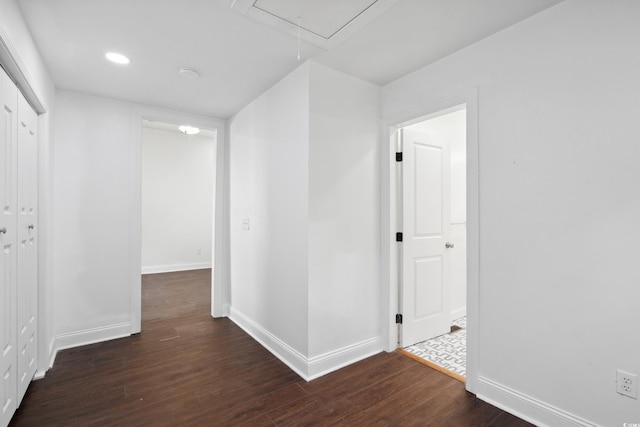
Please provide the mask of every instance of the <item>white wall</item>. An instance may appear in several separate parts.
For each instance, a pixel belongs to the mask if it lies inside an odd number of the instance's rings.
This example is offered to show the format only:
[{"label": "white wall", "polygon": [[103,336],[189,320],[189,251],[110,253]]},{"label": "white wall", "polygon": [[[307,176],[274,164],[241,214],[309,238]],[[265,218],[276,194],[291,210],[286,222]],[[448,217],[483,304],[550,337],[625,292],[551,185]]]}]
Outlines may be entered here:
[{"label": "white wall", "polygon": [[[310,62],[302,65],[235,116],[230,124],[232,319],[255,337],[303,377],[310,379],[381,350],[379,263],[379,214],[378,147],[380,88]],[[243,230],[242,221],[250,219],[250,230]]]},{"label": "white wall", "polygon": [[19,63],[22,67],[21,71],[29,81],[34,91],[48,110],[52,107],[53,101],[55,97],[55,88],[37,47],[25,22],[19,7],[17,0],[2,0],[0,3],[0,34],[6,35],[8,44],[13,48]]},{"label": "white wall", "polygon": [[[38,117],[38,185],[39,189],[38,202],[39,215],[38,220],[39,231],[38,256],[38,314],[39,318],[38,333],[38,377],[42,376],[49,366],[49,362],[53,353],[51,324],[51,276],[52,272],[51,255],[52,249],[51,204],[51,149],[52,119],[54,112],[55,88],[38,50],[27,27],[16,0],[2,0],[0,4],[0,39],[8,47],[15,62],[16,71],[22,74],[30,88],[43,106],[45,112]],[[5,67],[10,64],[2,63]]]},{"label": "white wall", "polygon": [[134,174],[137,169],[132,152],[136,135],[134,108],[131,104],[59,90],[56,97],[55,140],[53,184],[54,189],[53,296],[54,317],[52,323],[59,346],[76,345],[93,339],[92,330],[105,330],[99,338],[127,335],[131,328],[131,258],[130,236],[133,232],[132,219],[135,215],[131,194],[134,182],[140,178]]},{"label": "white wall", "polygon": [[379,315],[380,300],[379,261],[380,242],[379,237],[379,150],[380,88],[315,63],[311,63],[310,97],[309,186],[309,356],[313,358],[357,344],[361,345],[364,352],[379,351],[381,330]]},{"label": "white wall", "polygon": [[[55,142],[53,184],[53,217],[54,237],[53,252],[52,327],[55,340],[54,350],[125,336],[140,331],[141,201],[141,130],[143,118],[156,121],[173,122],[186,121],[196,126],[215,129],[224,142],[224,123],[213,119],[187,115],[68,91],[58,91],[56,95]],[[223,296],[225,272],[224,258],[218,255],[227,251],[224,232],[217,234],[215,264],[217,293],[219,308],[227,304]],[[216,221],[224,223],[224,203],[225,191],[216,191]],[[222,161],[225,157],[223,144],[218,144],[216,158]],[[216,174],[224,175],[224,164],[217,163]],[[219,175],[215,182],[221,183]]]},{"label": "white wall", "polygon": [[477,85],[479,96],[479,247],[478,395],[542,425],[620,425],[640,419],[639,401],[615,394],[616,368],[640,374],[640,347],[636,303],[640,298],[639,248],[640,186],[640,147],[637,136],[638,100],[640,96],[640,29],[640,3],[632,0],[610,2],[568,0],[523,22],[384,87],[384,115],[388,117],[414,108],[426,101],[446,97]]},{"label": "white wall", "polygon": [[145,127],[142,131],[142,273],[154,273],[211,267],[212,253],[212,220],[214,199],[215,155],[215,139],[199,135],[186,135],[179,132]]},{"label": "white wall", "polygon": [[[250,331],[274,351],[300,357],[299,371],[304,369],[304,358],[308,352],[308,183],[309,99],[309,66],[304,64],[246,107],[230,121],[230,217],[232,300],[231,318]],[[242,230],[242,220],[249,219],[249,230]]]},{"label": "white wall", "polygon": [[451,284],[450,305],[452,320],[466,315],[467,281],[466,254],[467,250],[466,243],[467,238],[466,233],[466,108],[456,111],[423,121],[407,127],[434,136],[448,144],[450,149],[451,217],[451,241],[454,245],[454,250],[450,251]]}]

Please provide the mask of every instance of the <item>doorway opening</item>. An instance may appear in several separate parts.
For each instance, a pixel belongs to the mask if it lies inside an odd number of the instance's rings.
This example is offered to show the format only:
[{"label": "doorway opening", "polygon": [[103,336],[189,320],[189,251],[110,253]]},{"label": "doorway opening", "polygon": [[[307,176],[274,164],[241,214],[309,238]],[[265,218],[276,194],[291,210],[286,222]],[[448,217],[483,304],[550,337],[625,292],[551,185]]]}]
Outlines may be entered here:
[{"label": "doorway opening", "polygon": [[[228,250],[228,235],[227,231],[228,216],[225,208],[228,198],[225,176],[225,165],[228,157],[225,149],[226,123],[219,120],[162,110],[139,107],[134,112],[135,121],[139,124],[136,128],[136,146],[133,164],[138,178],[134,184],[131,202],[135,213],[131,218],[132,231],[130,238],[131,256],[131,287],[130,334],[140,333],[142,329],[142,215],[142,191],[143,133],[145,129],[145,121],[160,123],[175,129],[184,124],[212,131],[215,136],[215,157],[210,161],[214,172],[213,193],[213,207],[211,232],[212,252],[210,261],[212,265],[211,278],[211,300],[210,304],[212,317],[222,317],[228,315],[229,300],[228,277],[226,254]],[[179,230],[185,224],[173,221],[169,226]],[[201,256],[204,252],[204,247],[196,247],[201,250]]]},{"label": "doorway opening", "polygon": [[143,119],[142,141],[142,273],[146,274],[212,268],[215,202],[214,193],[216,154],[216,132],[202,129],[198,134],[186,134],[179,131],[176,125]]},{"label": "doorway opening", "polygon": [[211,270],[213,266],[215,239],[217,131],[193,128],[181,129],[175,124],[143,119],[141,134],[141,271],[143,275],[201,270]]},{"label": "doorway opening", "polygon": [[[403,347],[409,319],[403,314],[403,282],[407,279],[403,273],[403,252],[406,241],[398,242],[398,232],[404,233],[402,201],[403,168],[408,164],[403,157],[400,168],[397,161],[399,157],[401,130],[414,124],[465,109],[465,131],[466,219],[466,249],[458,252],[466,252],[466,390],[475,394],[478,387],[478,345],[479,279],[479,197],[478,90],[476,86],[442,97],[435,97],[421,101],[398,113],[385,118],[384,122],[388,144],[386,158],[382,168],[385,172],[383,184],[387,192],[382,204],[389,209],[383,209],[385,243],[383,254],[384,259],[382,273],[388,279],[383,309],[387,351],[399,350]],[[427,261],[420,264],[423,269],[420,274],[433,274],[436,254],[427,256]],[[448,239],[439,241],[445,247],[441,250],[462,249]],[[430,154],[427,159],[438,159],[433,154],[435,148],[421,147],[420,155]],[[432,224],[423,221],[418,232],[423,234],[425,225],[431,228]],[[446,248],[446,242],[452,243],[455,248]],[[431,307],[428,302],[420,310]],[[450,204],[441,203],[444,207]]]},{"label": "doorway opening", "polygon": [[466,339],[467,309],[466,292],[467,288],[466,271],[467,258],[466,200],[466,105],[460,105],[431,115],[423,120],[400,128],[397,134],[397,142],[402,153],[402,161],[397,162],[398,174],[398,211],[403,236],[398,268],[401,273],[399,292],[399,309],[403,316],[399,337],[401,352],[423,363],[464,382],[466,374]]}]

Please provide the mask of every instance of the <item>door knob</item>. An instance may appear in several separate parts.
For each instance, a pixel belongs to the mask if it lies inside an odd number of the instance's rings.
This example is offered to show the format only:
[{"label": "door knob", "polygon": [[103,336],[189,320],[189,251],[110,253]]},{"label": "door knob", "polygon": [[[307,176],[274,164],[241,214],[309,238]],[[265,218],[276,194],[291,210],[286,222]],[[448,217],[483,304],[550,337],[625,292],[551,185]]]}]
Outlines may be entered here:
[{"label": "door knob", "polygon": [[454,248],[454,244],[449,242],[446,242],[445,246],[447,249]]},{"label": "door knob", "polygon": [[3,228],[0,228],[0,234],[6,234],[7,231],[5,227],[1,227]]},{"label": "door knob", "polygon": [[34,226],[35,225],[32,224],[28,225],[28,229],[31,230],[35,229],[34,228]]}]

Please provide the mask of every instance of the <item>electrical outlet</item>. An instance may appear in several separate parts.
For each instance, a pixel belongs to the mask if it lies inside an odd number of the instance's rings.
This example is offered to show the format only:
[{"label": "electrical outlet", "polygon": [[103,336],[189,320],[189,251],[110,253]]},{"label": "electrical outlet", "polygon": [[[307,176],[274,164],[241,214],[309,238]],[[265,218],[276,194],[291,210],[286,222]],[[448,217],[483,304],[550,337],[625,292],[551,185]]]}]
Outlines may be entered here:
[{"label": "electrical outlet", "polygon": [[624,395],[637,399],[637,375],[626,372],[617,369],[617,392]]}]

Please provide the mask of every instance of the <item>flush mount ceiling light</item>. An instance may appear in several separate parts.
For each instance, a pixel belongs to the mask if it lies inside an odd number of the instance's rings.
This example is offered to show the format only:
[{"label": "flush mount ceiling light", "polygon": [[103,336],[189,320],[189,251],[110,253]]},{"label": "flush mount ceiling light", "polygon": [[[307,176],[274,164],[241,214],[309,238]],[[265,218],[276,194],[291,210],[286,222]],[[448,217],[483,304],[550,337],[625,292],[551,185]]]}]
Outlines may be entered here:
[{"label": "flush mount ceiling light", "polygon": [[130,63],[130,59],[127,57],[121,54],[114,52],[108,52],[104,55],[108,60],[117,64],[120,64],[125,65]]},{"label": "flush mount ceiling light", "polygon": [[200,129],[199,128],[183,125],[182,125],[178,127],[179,131],[188,135],[194,135],[199,133],[200,131]]},{"label": "flush mount ceiling light", "polygon": [[193,80],[198,78],[199,77],[199,73],[195,70],[191,68],[185,67],[183,67],[178,70],[179,75],[184,78],[186,79]]}]

